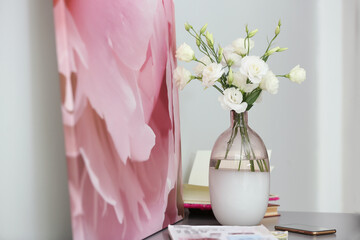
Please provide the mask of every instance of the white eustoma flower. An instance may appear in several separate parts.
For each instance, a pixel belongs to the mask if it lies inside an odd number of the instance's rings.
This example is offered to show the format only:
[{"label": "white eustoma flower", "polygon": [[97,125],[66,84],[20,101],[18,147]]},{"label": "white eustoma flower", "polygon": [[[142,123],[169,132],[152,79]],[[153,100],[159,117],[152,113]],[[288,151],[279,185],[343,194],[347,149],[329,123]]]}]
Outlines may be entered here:
[{"label": "white eustoma flower", "polygon": [[266,75],[265,75],[260,83],[260,88],[267,91],[272,94],[277,94],[279,86],[279,81],[278,79],[272,71],[268,71]]},{"label": "white eustoma flower", "polygon": [[191,47],[185,43],[184,43],[177,49],[175,57],[179,60],[187,62],[189,62],[193,60],[195,56],[195,54]]},{"label": "white eustoma flower", "polygon": [[204,56],[199,60],[203,63],[199,63],[195,66],[194,71],[195,75],[198,76],[202,76],[202,73],[204,69],[207,65],[211,64],[211,61],[209,57],[208,56]]},{"label": "white eustoma flower", "polygon": [[256,56],[244,56],[246,57],[242,58],[241,63],[240,72],[248,77],[251,82],[256,84],[261,82],[261,81],[263,77],[268,71],[268,66],[260,57]]},{"label": "white eustoma flower", "polygon": [[[232,42],[232,45],[236,53],[241,55],[245,55],[248,51],[248,40],[244,41],[246,40],[242,38],[238,38]],[[250,39],[249,41],[250,45],[250,51],[254,46],[254,41]]]},{"label": "white eustoma flower", "polygon": [[234,76],[233,82],[232,84],[240,89],[245,92],[251,92],[256,88],[260,85],[259,84],[247,83],[247,76],[239,72],[235,72],[233,76]]},{"label": "white eustoma flower", "polygon": [[238,113],[241,113],[245,111],[247,107],[247,103],[245,102],[243,102],[243,98],[242,94],[238,89],[234,88],[229,88],[225,90],[224,91],[222,96],[219,96],[218,100],[220,101],[222,107],[226,110],[233,110]]},{"label": "white eustoma flower", "polygon": [[306,78],[306,73],[305,69],[302,68],[298,65],[297,65],[290,71],[289,75],[289,79],[294,82],[298,83],[302,83]]},{"label": "white eustoma flower", "polygon": [[183,67],[182,66],[178,66],[174,71],[173,76],[175,83],[180,90],[183,90],[186,85],[191,79],[191,72],[187,70]]},{"label": "white eustoma flower", "polygon": [[235,52],[235,50],[233,46],[232,45],[228,45],[223,49],[223,53],[224,57],[222,58],[221,63],[223,66],[227,66],[226,60],[227,62],[232,61],[232,67],[240,67],[241,56]]},{"label": "white eustoma flower", "polygon": [[223,68],[221,64],[213,63],[211,63],[205,67],[202,73],[202,83],[205,87],[209,87],[215,84],[216,81],[223,75],[224,71],[222,68]]}]

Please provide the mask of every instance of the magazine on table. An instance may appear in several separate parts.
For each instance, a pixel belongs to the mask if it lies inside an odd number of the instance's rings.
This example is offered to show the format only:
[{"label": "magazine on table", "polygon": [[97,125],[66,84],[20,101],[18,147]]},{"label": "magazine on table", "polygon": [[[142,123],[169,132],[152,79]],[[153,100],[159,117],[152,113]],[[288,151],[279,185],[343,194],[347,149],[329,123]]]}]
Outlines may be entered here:
[{"label": "magazine on table", "polygon": [[169,225],[168,229],[172,240],[202,240],[206,239],[217,240],[276,240],[279,239],[272,235],[270,231],[266,227],[262,225],[258,226],[201,226],[179,225]]}]

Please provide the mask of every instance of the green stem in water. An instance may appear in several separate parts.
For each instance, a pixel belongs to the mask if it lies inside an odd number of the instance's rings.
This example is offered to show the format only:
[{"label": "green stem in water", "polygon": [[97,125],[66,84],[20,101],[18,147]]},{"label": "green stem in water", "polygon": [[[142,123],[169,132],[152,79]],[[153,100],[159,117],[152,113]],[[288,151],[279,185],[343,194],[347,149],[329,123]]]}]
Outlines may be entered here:
[{"label": "green stem in water", "polygon": [[265,159],[261,160],[263,161],[265,167],[265,171],[268,172],[269,172],[269,168],[268,167]]},{"label": "green stem in water", "polygon": [[[250,162],[250,168],[251,172],[255,172],[255,160],[260,171],[261,172],[268,172],[268,167],[265,159],[257,159],[251,145],[247,127],[245,120],[244,113],[236,114],[235,112],[233,116],[233,124],[231,132],[230,138],[227,143],[227,146],[224,158],[224,160],[227,159],[229,153],[236,137],[239,132],[241,139],[240,159],[238,167],[238,172],[241,168],[241,156],[244,151],[246,159]],[[215,169],[219,169],[221,160],[217,160],[215,167]]]},{"label": "green stem in water", "polygon": [[[255,171],[254,162],[250,159],[254,159],[254,154],[252,157],[251,154],[253,154],[251,146],[249,139],[246,125],[243,113],[240,113],[240,129],[242,141],[242,147],[244,147],[244,149],[247,160],[249,160],[250,164],[250,168],[253,173]],[[251,153],[248,148],[249,146],[251,149]]]},{"label": "green stem in water", "polygon": [[222,160],[217,160],[217,162],[215,166],[215,169],[219,169],[219,168],[221,161]]},{"label": "green stem in water", "polygon": [[[248,144],[248,149],[245,148],[246,154],[246,156],[250,162],[250,168],[253,173],[255,170],[254,161],[255,159],[258,166],[260,171],[262,172],[266,171],[264,170],[264,166],[261,160],[256,159],[256,157],[251,145],[250,140],[248,133],[246,124],[245,123],[244,114],[240,114],[242,125],[240,122],[240,129],[242,129],[242,139],[244,143]],[[265,168],[267,169],[266,162],[265,164]],[[249,150],[250,148],[250,152]]]},{"label": "green stem in water", "polygon": [[[228,154],[231,148],[235,138],[237,134],[238,129],[237,131],[238,126],[237,126],[238,124],[236,120],[234,120],[234,121],[231,134],[229,141],[227,142],[227,146],[224,159],[227,159]],[[217,160],[217,162],[215,168],[216,169],[218,169],[220,165],[221,161],[222,160]]]}]

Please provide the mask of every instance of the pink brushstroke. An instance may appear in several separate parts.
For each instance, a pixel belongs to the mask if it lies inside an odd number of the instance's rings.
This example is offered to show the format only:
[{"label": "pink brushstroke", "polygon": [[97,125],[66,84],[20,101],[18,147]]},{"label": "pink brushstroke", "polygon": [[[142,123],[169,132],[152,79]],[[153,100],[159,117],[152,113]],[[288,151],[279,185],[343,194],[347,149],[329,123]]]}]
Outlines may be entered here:
[{"label": "pink brushstroke", "polygon": [[62,108],[69,176],[69,187],[72,211],[72,222],[74,239],[138,239],[150,235],[168,224],[180,220],[182,213],[181,195],[178,186],[181,182],[180,141],[177,89],[172,84],[172,71],[175,65],[174,54],[175,47],[174,12],[172,0],[120,0],[95,1],[56,0],[54,4],[58,61],[62,89],[63,101]]}]

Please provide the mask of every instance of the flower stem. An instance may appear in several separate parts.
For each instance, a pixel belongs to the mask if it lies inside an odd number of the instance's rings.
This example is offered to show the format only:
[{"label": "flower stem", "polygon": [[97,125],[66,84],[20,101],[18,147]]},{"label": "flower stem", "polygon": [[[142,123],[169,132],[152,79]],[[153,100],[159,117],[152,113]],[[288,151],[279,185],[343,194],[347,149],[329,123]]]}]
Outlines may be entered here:
[{"label": "flower stem", "polygon": [[272,39],[268,45],[267,50],[266,48],[264,55],[260,58],[266,62],[269,56],[266,56],[266,54],[271,46],[273,41],[275,40],[278,35],[279,34],[275,34],[275,35]]},{"label": "flower stem", "polygon": [[[193,36],[195,38],[200,41],[200,42],[207,54],[209,58],[213,61],[207,49],[209,49],[211,53],[214,57],[217,63],[218,61],[219,63],[218,58],[216,54],[214,49],[210,47],[202,40],[201,35],[201,34],[199,35],[192,27],[191,29],[195,34],[196,35],[192,34],[189,30],[189,34]],[[199,48],[200,50],[200,47]]]},{"label": "flower stem", "polygon": [[[196,35],[195,35],[189,31],[189,34],[195,38],[196,39],[200,41],[201,45],[199,46],[198,47],[198,48],[200,51],[201,52],[205,55],[208,56],[211,62],[215,62],[214,61],[210,55],[206,48],[206,44],[202,41],[201,36],[198,35],[195,30],[192,31],[194,31]],[[205,44],[205,48],[204,46]],[[204,48],[201,48],[202,47]]]},{"label": "flower stem", "polygon": [[248,45],[247,55],[249,55],[250,49],[250,39],[247,35]]},{"label": "flower stem", "polygon": [[223,93],[223,92],[219,87],[214,84],[213,87],[218,90],[222,95]]},{"label": "flower stem", "polygon": [[193,60],[197,62],[198,62],[204,65],[205,67],[206,65],[206,64],[200,60],[196,59]]}]

